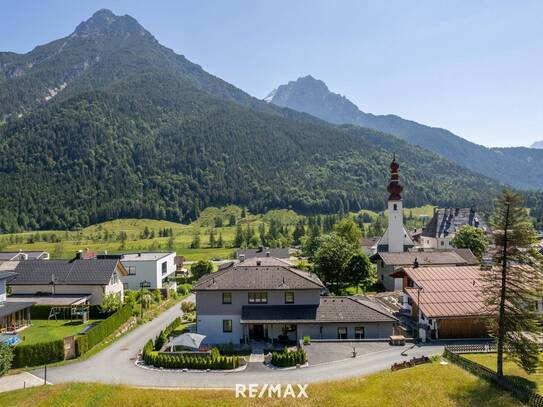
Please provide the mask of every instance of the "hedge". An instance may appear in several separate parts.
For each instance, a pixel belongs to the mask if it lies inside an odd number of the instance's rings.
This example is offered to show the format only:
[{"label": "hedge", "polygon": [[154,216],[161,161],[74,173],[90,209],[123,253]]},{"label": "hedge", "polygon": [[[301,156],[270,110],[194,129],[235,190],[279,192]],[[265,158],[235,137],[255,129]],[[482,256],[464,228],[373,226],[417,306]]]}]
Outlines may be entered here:
[{"label": "hedge", "polygon": [[279,352],[272,352],[271,363],[276,366],[281,367],[288,367],[305,364],[307,361],[307,357],[304,349],[300,349],[295,351],[289,352],[286,347],[283,351]]},{"label": "hedge", "polygon": [[62,339],[52,341],[25,345],[23,344],[18,345],[13,348],[14,352],[14,356],[12,364],[12,368],[18,368],[41,365],[60,361],[64,360],[64,340]]},{"label": "hedge", "polygon": [[169,337],[174,330],[180,325],[181,325],[182,321],[181,317],[177,317],[162,331],[159,334],[155,340],[154,345],[154,350],[159,351],[162,347],[168,340]]},{"label": "hedge", "polygon": [[[155,351],[151,351],[147,344],[143,356],[145,364],[149,366],[160,367],[171,369],[188,369],[205,370],[209,369],[214,370],[221,370],[234,369],[240,366],[240,358],[237,356],[224,356],[220,355],[217,349],[213,349],[210,354],[205,354],[201,356],[165,353],[160,353]],[[152,342],[147,342],[152,344]]]},{"label": "hedge", "polygon": [[132,316],[132,305],[124,305],[124,306],[108,317],[90,329],[84,334],[76,337],[76,349],[77,357],[85,353],[114,332],[125,322]]}]

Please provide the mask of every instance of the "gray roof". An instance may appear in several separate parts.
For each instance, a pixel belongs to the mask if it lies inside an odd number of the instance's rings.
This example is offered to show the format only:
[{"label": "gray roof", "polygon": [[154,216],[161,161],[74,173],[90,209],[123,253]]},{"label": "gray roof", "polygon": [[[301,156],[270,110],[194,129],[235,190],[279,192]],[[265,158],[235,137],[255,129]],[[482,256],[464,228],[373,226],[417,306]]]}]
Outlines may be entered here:
[{"label": "gray roof", "polygon": [[0,271],[0,281],[2,280],[6,280],[11,278],[15,276],[16,276],[16,274],[15,272],[7,271]]},{"label": "gray roof", "polygon": [[269,258],[262,258],[261,262],[257,259],[232,264],[216,272],[201,277],[193,287],[193,291],[206,290],[280,290],[305,289],[321,289],[325,286],[316,275],[305,271],[296,269],[289,263],[279,259]]},{"label": "gray roof", "polygon": [[483,221],[481,216],[472,208],[446,208],[437,210],[424,229],[422,233],[423,236],[434,237],[446,237],[450,235],[454,235],[455,231],[462,226],[467,225],[482,228],[486,232],[490,231]]},{"label": "gray roof", "polygon": [[0,261],[19,260],[23,260],[20,255],[26,255],[25,258],[29,260],[34,260],[39,259],[48,254],[47,252],[41,251],[18,251],[16,252],[0,252]]},{"label": "gray roof", "polygon": [[0,317],[3,317],[14,313],[21,310],[31,307],[31,306],[35,304],[31,302],[6,302],[1,305],[0,306]]},{"label": "gray roof", "polygon": [[405,252],[379,252],[372,256],[371,259],[373,261],[381,259],[386,265],[397,266],[409,266],[414,264],[415,260],[422,266],[431,265],[461,265],[478,264],[478,263],[475,257],[475,264],[464,257],[469,257],[464,250],[461,254],[457,252],[458,248],[454,250],[417,251]]},{"label": "gray roof", "polygon": [[236,252],[236,257],[239,258],[241,254],[247,259],[255,257],[266,257],[268,252],[269,253],[268,257],[272,257],[285,259],[289,259],[289,248],[258,248],[256,249],[241,249]]},{"label": "gray roof", "polygon": [[127,253],[122,255],[121,258],[122,261],[156,261],[173,254],[176,252],[139,252],[137,253]]},{"label": "gray roof", "polygon": [[75,284],[86,285],[108,285],[115,269],[124,270],[124,268],[118,268],[119,259],[91,259],[89,260],[73,260],[69,261],[57,260],[29,260],[19,262],[14,271],[17,275],[14,279],[9,282],[9,285],[37,285],[50,284],[54,280],[56,285],[71,285]]},{"label": "gray roof", "polygon": [[91,298],[92,294],[64,294],[46,295],[24,294],[14,294],[7,297],[7,303],[27,303],[39,305],[53,305],[57,306],[78,305],[83,304]]},{"label": "gray roof", "polygon": [[395,322],[396,320],[393,316],[386,312],[350,297],[320,297],[320,305],[257,305],[243,306],[241,321],[243,323],[257,322],[266,323],[356,323],[379,322]]}]

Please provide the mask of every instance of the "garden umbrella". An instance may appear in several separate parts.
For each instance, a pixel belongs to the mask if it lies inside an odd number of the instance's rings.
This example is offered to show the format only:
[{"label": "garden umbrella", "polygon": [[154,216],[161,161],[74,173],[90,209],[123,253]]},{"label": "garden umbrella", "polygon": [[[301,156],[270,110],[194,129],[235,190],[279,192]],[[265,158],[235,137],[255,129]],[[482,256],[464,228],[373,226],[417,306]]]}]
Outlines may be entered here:
[{"label": "garden umbrella", "polygon": [[174,337],[169,341],[168,345],[172,347],[175,346],[182,346],[187,347],[193,349],[199,349],[201,343],[205,338],[207,336],[194,333],[184,333],[184,334]]}]

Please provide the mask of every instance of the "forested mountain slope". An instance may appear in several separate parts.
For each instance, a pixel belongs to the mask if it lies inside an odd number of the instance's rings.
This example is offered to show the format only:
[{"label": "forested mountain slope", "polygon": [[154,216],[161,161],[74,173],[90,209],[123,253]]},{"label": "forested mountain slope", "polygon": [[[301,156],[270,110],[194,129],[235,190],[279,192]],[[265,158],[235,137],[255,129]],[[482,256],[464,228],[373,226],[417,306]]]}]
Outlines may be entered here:
[{"label": "forested mountain slope", "polygon": [[358,107],[346,98],[329,90],[325,83],[310,76],[307,76],[278,87],[265,100],[277,105],[308,113],[331,123],[351,123],[385,132],[435,152],[467,168],[515,187],[529,189],[543,189],[543,167],[540,160],[543,156],[540,150],[525,148],[490,148],[470,142],[445,129],[427,126],[395,115],[375,115],[361,111]]},{"label": "forested mountain slope", "polygon": [[[463,168],[426,150],[385,134],[355,126],[335,126],[296,112],[267,104],[208,74],[196,65],[164,48],[131,17],[117,17],[107,11],[101,11],[75,30],[76,36],[46,44],[25,55],[2,54],[1,104],[6,120],[0,127],[0,230],[7,231],[26,229],[63,229],[121,217],[141,217],[187,221],[195,218],[203,207],[232,203],[247,206],[254,212],[275,208],[292,208],[302,213],[347,211],[361,208],[382,209],[385,203],[388,168],[393,152],[400,158],[402,180],[406,185],[404,197],[408,206],[428,204],[489,206],[500,187],[498,183]],[[59,88],[59,83],[68,84],[45,100],[43,90]]]}]

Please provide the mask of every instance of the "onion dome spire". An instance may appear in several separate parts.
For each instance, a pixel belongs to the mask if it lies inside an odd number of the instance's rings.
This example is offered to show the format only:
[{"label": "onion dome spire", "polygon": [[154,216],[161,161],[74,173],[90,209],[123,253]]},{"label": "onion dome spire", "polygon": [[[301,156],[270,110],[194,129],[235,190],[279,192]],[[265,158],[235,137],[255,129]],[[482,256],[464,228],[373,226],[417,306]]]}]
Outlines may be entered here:
[{"label": "onion dome spire", "polygon": [[390,194],[388,200],[393,200],[397,201],[402,199],[401,196],[401,192],[403,191],[403,187],[400,183],[399,178],[399,165],[396,159],[394,153],[393,159],[390,165],[391,175],[390,181],[387,189]]}]

